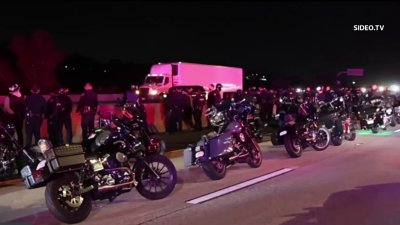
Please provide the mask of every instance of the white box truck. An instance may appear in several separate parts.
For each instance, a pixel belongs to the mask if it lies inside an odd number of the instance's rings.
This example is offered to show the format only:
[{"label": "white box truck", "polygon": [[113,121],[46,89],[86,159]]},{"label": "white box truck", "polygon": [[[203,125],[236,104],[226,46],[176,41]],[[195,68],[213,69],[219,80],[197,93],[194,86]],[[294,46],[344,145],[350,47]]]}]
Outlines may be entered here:
[{"label": "white box truck", "polygon": [[184,86],[202,86],[207,93],[211,85],[222,84],[222,93],[227,92],[234,92],[239,89],[243,89],[243,68],[200,64],[181,62],[174,62],[172,63],[159,63],[152,66],[150,72],[146,77],[143,84],[140,87],[140,94],[143,101],[161,99],[164,94],[168,94],[168,92],[171,87]]}]

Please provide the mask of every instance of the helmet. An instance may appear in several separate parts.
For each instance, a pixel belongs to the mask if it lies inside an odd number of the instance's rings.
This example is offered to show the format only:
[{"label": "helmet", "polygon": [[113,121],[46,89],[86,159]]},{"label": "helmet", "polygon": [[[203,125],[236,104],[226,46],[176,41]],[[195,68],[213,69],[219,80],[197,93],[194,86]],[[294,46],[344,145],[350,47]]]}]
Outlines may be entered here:
[{"label": "helmet", "polygon": [[64,95],[68,94],[69,93],[69,89],[67,88],[60,88],[59,93],[59,94]]},{"label": "helmet", "polygon": [[218,83],[216,86],[217,89],[221,89],[222,88],[222,84]]},{"label": "helmet", "polygon": [[9,92],[14,92],[19,90],[20,88],[18,84],[14,84],[9,87]]}]

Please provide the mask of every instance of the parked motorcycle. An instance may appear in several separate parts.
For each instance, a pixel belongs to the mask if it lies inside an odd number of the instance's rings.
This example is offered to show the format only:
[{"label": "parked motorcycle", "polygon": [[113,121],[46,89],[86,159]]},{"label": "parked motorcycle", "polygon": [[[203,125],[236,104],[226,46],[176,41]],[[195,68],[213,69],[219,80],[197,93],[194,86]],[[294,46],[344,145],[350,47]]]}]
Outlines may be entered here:
[{"label": "parked motorcycle", "polygon": [[284,97],[279,100],[280,104],[279,111],[276,113],[274,119],[267,125],[273,129],[271,135],[271,143],[274,145],[283,145],[284,143],[283,137],[278,134],[285,129],[285,124],[291,120],[292,120],[295,115],[297,112],[298,107],[297,102],[296,102],[292,99],[286,98],[288,97]]},{"label": "parked motorcycle", "polygon": [[224,102],[217,107],[212,107],[207,110],[207,115],[212,126],[217,130],[211,134],[203,136],[201,140],[195,145],[191,145],[184,150],[184,158],[185,166],[200,165],[208,177],[213,180],[218,180],[224,178],[226,174],[226,168],[235,164],[236,163],[247,163],[250,167],[255,168],[259,167],[262,162],[262,152],[255,138],[250,133],[249,128],[241,118],[242,116],[238,111],[234,110],[237,103],[232,103]]},{"label": "parked motorcycle", "polygon": [[59,220],[66,223],[77,223],[86,219],[92,210],[92,201],[106,199],[112,201],[121,194],[129,192],[134,188],[145,198],[155,200],[167,197],[174,189],[177,178],[176,170],[172,162],[166,157],[150,151],[149,148],[142,148],[140,142],[131,133],[131,128],[125,125],[120,118],[113,116],[113,122],[116,126],[99,129],[88,137],[88,141],[81,145],[60,146],[54,149],[49,141],[43,140],[39,141],[39,148],[45,159],[37,167],[27,166],[22,169],[21,175],[25,182],[27,188],[34,188],[40,185],[46,185],[45,196],[46,204],[50,212]]},{"label": "parked motorcycle", "polygon": [[359,112],[359,116],[361,119],[360,124],[363,129],[368,129],[372,131],[372,133],[378,133],[380,127],[385,130],[388,125],[395,126],[395,120],[393,115],[393,111],[391,107],[386,107],[384,103],[382,98],[374,98],[368,101],[364,101]]},{"label": "parked motorcycle", "polygon": [[315,111],[311,105],[306,102],[302,102],[299,107],[299,113],[289,121],[285,123],[285,128],[278,135],[283,136],[285,148],[290,157],[296,158],[301,156],[304,148],[310,146],[319,151],[325,150],[329,146],[330,140],[330,134],[328,129],[318,124],[318,117]]},{"label": "parked motorcycle", "polygon": [[343,139],[350,141],[354,141],[356,137],[356,130],[352,122],[350,114],[346,108],[345,101],[343,97],[336,97],[331,101],[327,103],[323,102],[319,102],[320,111],[319,112],[319,121],[318,119],[319,124],[323,124],[330,132],[331,136],[331,141],[334,146],[338,146],[342,144]]},{"label": "parked motorcycle", "polygon": [[20,177],[19,171],[28,163],[28,160],[32,160],[31,156],[27,157],[26,155],[29,155],[28,151],[30,151],[32,155],[37,150],[32,147],[26,150],[21,147],[18,142],[14,137],[15,131],[15,126],[11,123],[0,123],[0,180],[5,180]]},{"label": "parked motorcycle", "polygon": [[398,123],[396,124],[400,124],[400,106],[396,106],[395,108],[394,106],[394,115],[395,121]]},{"label": "parked motorcycle", "polygon": [[[136,138],[141,141],[143,146],[147,148],[155,148],[158,154],[162,155],[165,154],[166,149],[166,145],[164,140],[156,137],[152,134],[148,128],[147,123],[145,117],[144,110],[140,108],[137,104],[123,104],[122,111],[122,115],[121,122],[127,126],[131,128],[129,129]],[[103,128],[111,126],[111,118],[113,114],[108,112],[99,112],[98,120],[99,128]]]},{"label": "parked motorcycle", "polygon": [[242,101],[238,101],[236,104],[232,104],[236,107],[235,108],[231,110],[235,110],[241,118],[240,118],[245,124],[247,126],[252,137],[256,139],[257,143],[261,143],[263,139],[264,133],[264,127],[266,126],[261,120],[259,113],[260,113],[260,109],[258,104],[254,103],[252,104],[245,100]]}]

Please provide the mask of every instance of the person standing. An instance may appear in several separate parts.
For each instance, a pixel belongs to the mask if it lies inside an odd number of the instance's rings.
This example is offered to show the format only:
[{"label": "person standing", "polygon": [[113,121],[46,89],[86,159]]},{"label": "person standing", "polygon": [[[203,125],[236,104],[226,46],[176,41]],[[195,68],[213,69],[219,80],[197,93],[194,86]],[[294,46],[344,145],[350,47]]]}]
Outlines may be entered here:
[{"label": "person standing", "polygon": [[[212,91],[208,93],[207,100],[207,109],[212,108],[210,107],[215,106],[221,102],[222,100],[221,94],[222,86],[221,84],[217,84],[215,90]],[[208,126],[210,129],[211,125],[208,119]]]},{"label": "person standing", "polygon": [[61,88],[59,91],[59,96],[58,96],[60,103],[59,119],[60,125],[61,135],[62,133],[63,128],[65,125],[67,139],[64,143],[63,139],[63,135],[61,140],[63,144],[71,144],[72,142],[72,122],[71,118],[72,106],[72,101],[70,97],[68,96],[69,90],[68,88]]},{"label": "person standing", "polygon": [[34,136],[35,142],[36,145],[41,137],[40,131],[45,113],[46,113],[46,101],[44,97],[40,94],[40,90],[37,85],[33,85],[31,89],[31,94],[27,96],[25,101],[26,123],[26,133],[27,137],[26,140],[28,145],[32,145],[32,136]]},{"label": "person standing", "polygon": [[62,132],[59,114],[61,104],[59,98],[56,93],[55,91],[51,91],[49,100],[47,102],[46,113],[47,123],[47,127],[50,141],[51,141],[54,146],[59,146],[63,144],[62,141]]},{"label": "person standing", "polygon": [[202,90],[198,89],[194,91],[195,96],[193,98],[193,115],[195,123],[194,126],[194,131],[202,131],[202,111],[206,101],[204,97],[204,96],[201,95],[201,91]]},{"label": "person standing", "polygon": [[193,109],[192,105],[193,101],[192,94],[193,94],[193,90],[194,89],[190,88],[186,91],[182,91],[182,94],[184,94],[187,103],[184,109],[184,112],[183,119],[186,125],[191,129],[195,128],[194,127],[193,120],[192,121],[193,115]]},{"label": "person standing", "polygon": [[4,104],[4,110],[10,122],[12,122],[15,126],[19,145],[23,146],[24,139],[23,132],[23,123],[25,111],[25,98],[20,91],[20,88],[18,84],[14,84],[9,87],[9,95],[5,97]]},{"label": "person standing", "polygon": [[81,95],[80,100],[79,100],[76,112],[80,113],[81,115],[81,120],[82,134],[83,142],[87,141],[88,135],[89,137],[90,132],[93,132],[94,128],[94,122],[98,104],[98,101],[97,94],[93,89],[92,83],[86,83],[84,87],[85,92]]}]

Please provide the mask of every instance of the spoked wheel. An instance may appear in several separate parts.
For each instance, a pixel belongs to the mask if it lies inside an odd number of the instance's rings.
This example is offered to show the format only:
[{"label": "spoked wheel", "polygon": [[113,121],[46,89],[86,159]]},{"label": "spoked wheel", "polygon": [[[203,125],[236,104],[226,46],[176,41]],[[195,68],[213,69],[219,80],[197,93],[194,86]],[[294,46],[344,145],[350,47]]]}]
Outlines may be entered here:
[{"label": "spoked wheel", "polygon": [[255,139],[253,138],[251,142],[251,143],[248,144],[249,157],[248,160],[248,165],[253,168],[258,168],[262,163],[262,153],[260,148]]},{"label": "spoked wheel", "polygon": [[77,223],[82,221],[86,219],[90,213],[92,208],[92,200],[89,193],[90,192],[80,195],[75,194],[79,191],[78,177],[73,174],[64,174],[66,175],[57,178],[53,180],[47,184],[45,192],[45,196],[46,204],[50,212],[59,220],[65,223]]},{"label": "spoked wheel", "polygon": [[299,138],[293,137],[289,135],[285,135],[284,138],[284,145],[286,150],[290,157],[295,158],[301,157],[303,149],[300,142]]},{"label": "spoked wheel", "polygon": [[320,151],[324,150],[329,146],[330,140],[330,134],[328,129],[324,127],[318,129],[316,140],[314,144],[312,146],[315,150]]},{"label": "spoked wheel", "polygon": [[212,160],[203,162],[202,165],[203,170],[210,179],[215,180],[219,180],[225,177],[226,173],[226,166],[225,162],[219,159],[214,159]]},{"label": "spoked wheel", "polygon": [[173,191],[177,181],[177,176],[176,169],[172,162],[166,157],[161,155],[153,155],[146,157],[143,161],[139,161],[136,166],[135,171],[136,179],[138,183],[137,188],[138,192],[144,197],[151,200],[156,200],[161,199],[166,197]]}]

